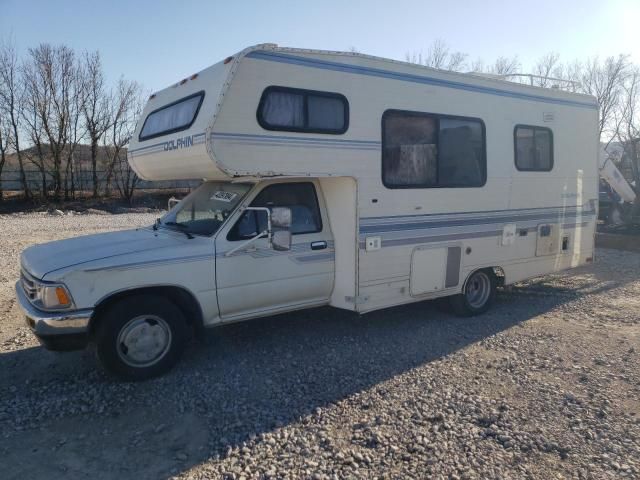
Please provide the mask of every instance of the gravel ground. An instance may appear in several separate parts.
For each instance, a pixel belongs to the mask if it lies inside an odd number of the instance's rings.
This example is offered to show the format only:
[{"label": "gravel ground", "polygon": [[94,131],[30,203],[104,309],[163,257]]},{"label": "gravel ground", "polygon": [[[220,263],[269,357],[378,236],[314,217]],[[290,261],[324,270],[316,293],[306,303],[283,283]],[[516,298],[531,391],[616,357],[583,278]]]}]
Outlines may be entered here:
[{"label": "gravel ground", "polygon": [[361,316],[328,308],[279,316],[225,327],[207,333],[205,339],[190,346],[181,364],[167,376],[139,384],[116,383],[98,370],[91,352],[53,353],[42,349],[24,326],[13,297],[18,253],[29,244],[81,234],[151,224],[154,214],[52,216],[44,214],[0,216],[0,454],[3,478],[247,478],[436,478],[449,479],[496,478],[640,478],[640,278],[640,254],[599,249],[595,265],[526,282],[500,293],[492,312],[476,319],[460,319],[440,311],[429,301]]}]

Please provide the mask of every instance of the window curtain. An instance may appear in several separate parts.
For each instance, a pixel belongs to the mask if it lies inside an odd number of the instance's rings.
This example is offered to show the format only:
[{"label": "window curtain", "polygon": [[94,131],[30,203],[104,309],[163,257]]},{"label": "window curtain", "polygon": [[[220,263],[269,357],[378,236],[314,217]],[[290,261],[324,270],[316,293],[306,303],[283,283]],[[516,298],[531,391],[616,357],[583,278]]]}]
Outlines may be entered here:
[{"label": "window curtain", "polygon": [[266,123],[273,126],[304,127],[304,99],[302,95],[273,91],[266,96],[262,111],[263,118]]}]

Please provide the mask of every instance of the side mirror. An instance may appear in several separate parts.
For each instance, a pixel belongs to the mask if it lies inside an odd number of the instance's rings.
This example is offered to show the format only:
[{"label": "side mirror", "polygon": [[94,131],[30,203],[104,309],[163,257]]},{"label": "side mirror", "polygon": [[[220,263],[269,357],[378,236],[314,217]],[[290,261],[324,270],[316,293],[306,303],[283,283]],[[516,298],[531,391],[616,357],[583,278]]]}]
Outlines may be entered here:
[{"label": "side mirror", "polygon": [[286,207],[274,207],[271,211],[271,225],[273,228],[288,229],[290,228],[292,221],[292,213],[290,208]]},{"label": "side mirror", "polygon": [[273,233],[272,240],[272,246],[274,250],[279,251],[287,251],[291,249],[291,232],[288,230],[278,230]]}]

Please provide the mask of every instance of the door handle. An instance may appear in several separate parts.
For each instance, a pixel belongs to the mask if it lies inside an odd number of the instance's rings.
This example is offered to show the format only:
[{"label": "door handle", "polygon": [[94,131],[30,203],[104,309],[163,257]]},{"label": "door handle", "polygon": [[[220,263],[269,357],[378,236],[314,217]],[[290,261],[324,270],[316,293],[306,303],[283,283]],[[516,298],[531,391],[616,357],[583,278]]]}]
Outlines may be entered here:
[{"label": "door handle", "polygon": [[311,249],[314,250],[319,250],[326,249],[327,247],[327,242],[325,241],[317,241],[311,243]]}]

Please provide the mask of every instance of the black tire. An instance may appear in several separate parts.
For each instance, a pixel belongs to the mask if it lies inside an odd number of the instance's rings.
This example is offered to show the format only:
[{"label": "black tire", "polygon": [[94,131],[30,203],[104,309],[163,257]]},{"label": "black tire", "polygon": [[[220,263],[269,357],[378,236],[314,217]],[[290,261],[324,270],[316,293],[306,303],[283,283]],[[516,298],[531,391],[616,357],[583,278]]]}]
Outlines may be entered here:
[{"label": "black tire", "polygon": [[482,314],[486,312],[491,306],[495,298],[497,285],[497,280],[495,275],[492,270],[483,269],[475,271],[470,275],[465,283],[463,293],[449,297],[450,304],[455,314],[459,316],[468,317]]},{"label": "black tire", "polygon": [[177,363],[184,349],[188,335],[188,330],[183,313],[174,303],[160,296],[154,295],[138,295],[123,298],[112,305],[99,317],[94,340],[98,361],[107,372],[127,381],[138,381],[147,379],[166,373]]}]

